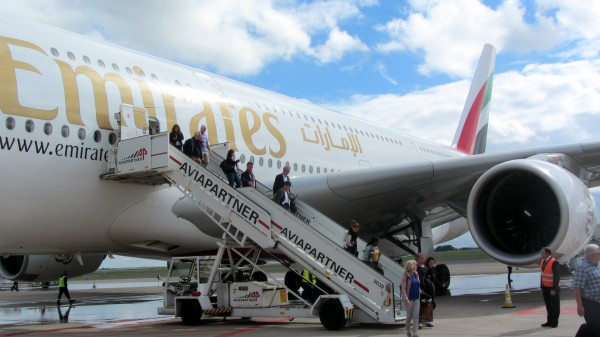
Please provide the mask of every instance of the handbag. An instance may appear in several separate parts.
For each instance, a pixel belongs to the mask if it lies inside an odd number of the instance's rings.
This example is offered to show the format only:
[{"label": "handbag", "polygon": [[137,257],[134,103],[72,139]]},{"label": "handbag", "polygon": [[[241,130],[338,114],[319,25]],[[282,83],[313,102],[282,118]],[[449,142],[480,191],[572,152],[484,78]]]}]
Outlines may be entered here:
[{"label": "handbag", "polygon": [[422,322],[428,322],[433,321],[433,304],[431,299],[427,300],[422,299],[420,302],[419,321]]}]

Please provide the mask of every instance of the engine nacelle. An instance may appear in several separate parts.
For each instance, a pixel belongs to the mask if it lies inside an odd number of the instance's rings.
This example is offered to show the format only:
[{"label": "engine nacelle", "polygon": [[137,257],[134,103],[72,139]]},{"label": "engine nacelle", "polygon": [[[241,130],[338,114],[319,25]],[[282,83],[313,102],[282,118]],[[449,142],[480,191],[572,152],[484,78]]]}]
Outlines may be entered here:
[{"label": "engine nacelle", "polygon": [[97,270],[100,266],[106,255],[81,255],[83,266],[72,254],[62,254],[60,255],[15,255],[7,257],[0,257],[0,276],[11,281],[40,282],[57,280],[63,271],[67,271],[69,277],[75,277],[91,273]]},{"label": "engine nacelle", "polygon": [[556,258],[566,261],[575,256],[591,238],[596,227],[596,211],[594,201],[588,189],[581,180],[568,171],[554,164],[538,160],[521,159],[505,162],[494,167],[481,176],[474,186],[469,197],[467,212],[470,232],[480,248],[494,259],[511,266],[523,266],[540,264],[540,252],[543,247],[549,247]]}]

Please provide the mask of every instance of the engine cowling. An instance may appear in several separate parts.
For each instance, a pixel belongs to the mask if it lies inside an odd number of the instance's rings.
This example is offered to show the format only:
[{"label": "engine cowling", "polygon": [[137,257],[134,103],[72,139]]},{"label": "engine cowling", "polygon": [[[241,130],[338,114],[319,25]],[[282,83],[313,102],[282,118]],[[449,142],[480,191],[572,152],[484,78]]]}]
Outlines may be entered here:
[{"label": "engine cowling", "polygon": [[63,271],[67,271],[69,277],[75,277],[91,273],[97,270],[104,259],[106,255],[81,255],[83,266],[72,254],[61,254],[59,255],[14,255],[7,257],[0,257],[0,276],[11,281],[38,282],[52,281],[57,280]]},{"label": "engine cowling", "polygon": [[530,266],[539,264],[541,247],[550,247],[554,256],[564,262],[575,256],[592,237],[596,224],[596,211],[594,201],[588,189],[581,180],[568,171],[552,163],[530,159],[521,159],[506,162],[493,167],[480,177],[473,187],[468,202],[467,214],[470,232],[480,248],[494,259],[511,266]]}]

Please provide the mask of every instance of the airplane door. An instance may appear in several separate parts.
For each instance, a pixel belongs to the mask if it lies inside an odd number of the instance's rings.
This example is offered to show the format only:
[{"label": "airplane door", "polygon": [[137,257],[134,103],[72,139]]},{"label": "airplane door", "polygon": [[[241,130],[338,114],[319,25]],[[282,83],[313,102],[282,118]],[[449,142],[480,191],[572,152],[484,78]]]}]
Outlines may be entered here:
[{"label": "airplane door", "polygon": [[[119,140],[125,140],[145,135],[149,132],[148,127],[148,112],[145,108],[132,106],[133,105],[121,104],[121,111],[117,114],[115,114],[115,118],[117,118],[119,126]],[[135,125],[139,123],[143,125]]]}]

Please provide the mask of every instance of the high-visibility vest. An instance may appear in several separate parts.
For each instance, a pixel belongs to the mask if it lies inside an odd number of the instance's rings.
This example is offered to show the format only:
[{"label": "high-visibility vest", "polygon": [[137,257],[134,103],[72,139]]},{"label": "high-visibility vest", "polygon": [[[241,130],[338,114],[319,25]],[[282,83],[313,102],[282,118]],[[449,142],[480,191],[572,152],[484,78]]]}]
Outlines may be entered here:
[{"label": "high-visibility vest", "polygon": [[373,260],[374,262],[378,262],[380,258],[380,251],[378,247],[376,246],[374,247],[373,256]]},{"label": "high-visibility vest", "polygon": [[65,287],[65,280],[66,276],[60,276],[59,279],[58,283],[59,287]]},{"label": "high-visibility vest", "polygon": [[304,269],[302,273],[303,278],[302,281],[304,283],[312,283],[316,285],[317,281],[315,276],[310,273],[307,269]]},{"label": "high-visibility vest", "polygon": [[551,288],[554,286],[553,283],[553,274],[552,267],[556,260],[552,257],[551,257],[543,270],[543,266],[545,259],[542,259],[540,263],[541,277],[541,284],[542,286]]}]

